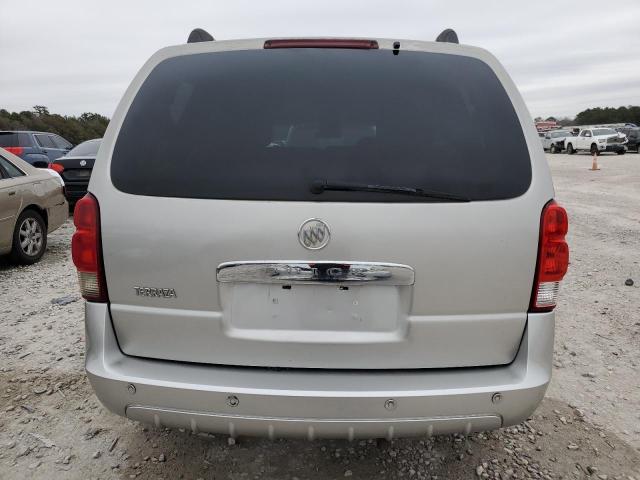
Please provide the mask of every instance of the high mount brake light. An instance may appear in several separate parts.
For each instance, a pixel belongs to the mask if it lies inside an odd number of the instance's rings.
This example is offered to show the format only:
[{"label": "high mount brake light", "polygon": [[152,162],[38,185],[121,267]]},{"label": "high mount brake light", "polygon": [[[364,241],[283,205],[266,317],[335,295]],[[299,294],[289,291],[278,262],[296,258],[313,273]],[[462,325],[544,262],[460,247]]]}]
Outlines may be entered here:
[{"label": "high mount brake light", "polygon": [[377,41],[373,40],[343,39],[275,39],[265,41],[264,46],[265,49],[285,48],[334,48],[357,49],[378,49],[378,45]]},{"label": "high mount brake light", "polygon": [[60,164],[53,163],[49,163],[48,166],[48,168],[55,171],[60,174],[61,173],[64,171],[64,166]]},{"label": "high mount brake light", "polygon": [[76,230],[72,238],[72,259],[77,269],[81,293],[86,300],[93,302],[108,303],[108,295],[106,286],[102,256],[99,205],[97,200],[92,194],[88,193],[76,203],[74,214],[74,223]]},{"label": "high mount brake light", "polygon": [[568,229],[568,217],[566,211],[554,201],[550,201],[544,208],[541,215],[540,236],[538,251],[538,257],[530,308],[531,312],[545,312],[553,310],[556,305],[560,282],[566,274],[569,263],[569,248],[565,239]]}]

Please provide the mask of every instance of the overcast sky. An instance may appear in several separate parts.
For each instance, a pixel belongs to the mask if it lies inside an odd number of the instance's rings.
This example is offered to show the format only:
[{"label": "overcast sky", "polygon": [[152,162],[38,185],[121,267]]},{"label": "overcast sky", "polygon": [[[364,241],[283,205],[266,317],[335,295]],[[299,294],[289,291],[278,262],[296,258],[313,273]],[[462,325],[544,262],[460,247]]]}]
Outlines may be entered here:
[{"label": "overcast sky", "polygon": [[290,36],[362,36],[433,40],[443,28],[452,27],[458,32],[461,42],[489,49],[504,64],[523,94],[533,116],[571,116],[590,106],[640,105],[640,0],[568,0],[550,1],[522,0],[374,1],[321,0],[309,1],[245,1],[231,0],[219,1],[111,0],[104,2],[81,0],[52,1],[48,0],[0,0],[0,107],[13,111],[29,109],[35,104],[48,106],[51,112],[74,115],[89,111],[111,116],[123,92],[145,60],[160,47],[184,42],[193,27],[205,28],[217,39]]}]

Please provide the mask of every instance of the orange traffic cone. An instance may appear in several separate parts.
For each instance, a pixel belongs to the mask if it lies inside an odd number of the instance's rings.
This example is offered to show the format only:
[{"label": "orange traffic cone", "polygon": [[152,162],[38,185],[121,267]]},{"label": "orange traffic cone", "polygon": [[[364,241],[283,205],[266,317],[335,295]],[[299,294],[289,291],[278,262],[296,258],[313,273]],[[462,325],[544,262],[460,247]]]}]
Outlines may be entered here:
[{"label": "orange traffic cone", "polygon": [[600,170],[599,166],[598,168],[597,158],[598,158],[597,154],[594,153],[592,157],[592,166],[590,170],[593,171]]}]

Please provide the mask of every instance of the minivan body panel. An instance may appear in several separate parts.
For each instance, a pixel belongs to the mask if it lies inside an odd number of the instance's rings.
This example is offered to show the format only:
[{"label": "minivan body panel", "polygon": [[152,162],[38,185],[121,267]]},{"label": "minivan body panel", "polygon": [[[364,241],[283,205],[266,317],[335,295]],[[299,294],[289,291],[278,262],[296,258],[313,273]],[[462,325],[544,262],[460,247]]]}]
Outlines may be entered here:
[{"label": "minivan body panel", "polygon": [[[173,199],[143,197],[124,199],[128,195],[114,192],[111,201],[101,206],[104,258],[114,324],[123,352],[132,355],[216,364],[326,368],[418,368],[502,364],[513,360],[525,325],[537,253],[538,206],[524,197],[510,201],[461,204],[351,204],[312,204],[301,202],[246,202],[215,200]],[[407,264],[415,270],[414,286],[352,286],[346,291],[332,285],[294,285],[285,290],[279,285],[217,283],[216,269],[222,262],[264,259],[279,260],[294,258],[315,261],[363,260]],[[298,226],[310,217],[322,218],[332,229],[332,241],[321,251],[306,251],[297,240]],[[140,296],[134,287],[172,288],[176,297]],[[153,238],[139,225],[154,225]],[[129,208],[127,216],[120,215],[122,208]],[[127,281],[109,281],[117,277]],[[214,226],[205,219],[215,219]]]},{"label": "minivan body panel", "polygon": [[[541,209],[554,195],[547,164],[531,118],[512,81],[494,58],[484,50],[471,47],[428,42],[401,41],[402,49],[473,57],[489,65],[503,86],[520,121],[531,161],[531,183],[526,193],[511,199],[462,203],[437,202],[427,203],[254,201],[131,195],[115,188],[111,179],[110,161],[121,125],[136,94],[147,76],[159,62],[174,56],[219,51],[261,49],[265,40],[206,42],[162,49],[148,61],[127,91],[107,129],[93,171],[89,187],[100,203],[103,257],[110,302],[110,313],[118,343],[126,355],[206,364],[327,369],[417,369],[501,365],[513,362],[525,331],[536,262]],[[405,265],[413,269],[415,278],[412,285],[326,284],[290,285],[250,282],[217,282],[217,267],[228,262],[296,262],[368,262]],[[297,239],[300,226],[311,218],[321,219],[331,230],[331,241],[320,250],[306,250]],[[381,49],[392,50],[393,40],[378,40]]]}]

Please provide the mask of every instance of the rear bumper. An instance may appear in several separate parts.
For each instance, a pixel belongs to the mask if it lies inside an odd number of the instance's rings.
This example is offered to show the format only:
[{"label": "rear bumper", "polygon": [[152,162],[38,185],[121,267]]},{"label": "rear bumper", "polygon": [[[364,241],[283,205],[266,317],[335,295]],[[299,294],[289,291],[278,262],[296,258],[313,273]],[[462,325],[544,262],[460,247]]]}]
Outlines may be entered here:
[{"label": "rear bumper", "polygon": [[69,205],[65,199],[63,202],[57,205],[52,206],[47,209],[48,222],[48,227],[47,229],[49,233],[54,231],[64,224],[68,218],[69,210]]},{"label": "rear bumper", "polygon": [[65,195],[69,203],[73,204],[87,193],[88,189],[88,182],[75,182],[65,181]]},{"label": "rear bumper", "polygon": [[[123,355],[118,347],[106,304],[86,303],[86,371],[98,398],[110,411],[132,419],[164,426],[219,433],[276,437],[291,436],[312,438],[387,438],[495,429],[523,421],[532,413],[543,397],[551,376],[554,328],[554,313],[529,314],[528,324],[516,359],[509,366],[407,371],[377,371],[275,370],[260,368],[215,366],[144,359]],[[500,401],[494,401],[496,393],[500,393]]]}]

